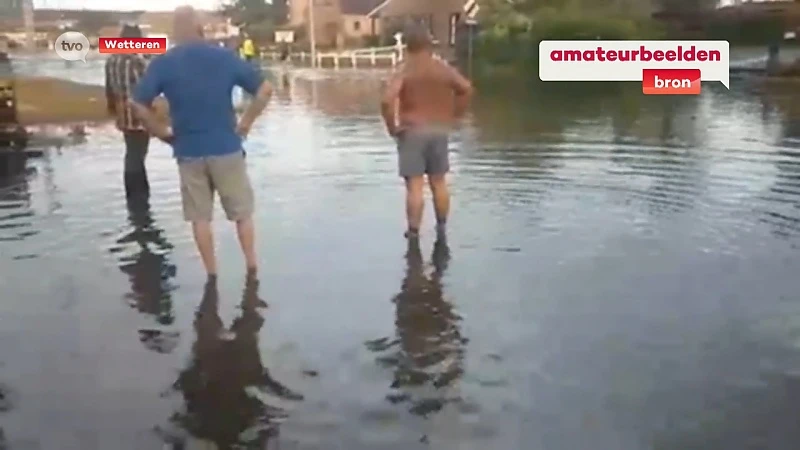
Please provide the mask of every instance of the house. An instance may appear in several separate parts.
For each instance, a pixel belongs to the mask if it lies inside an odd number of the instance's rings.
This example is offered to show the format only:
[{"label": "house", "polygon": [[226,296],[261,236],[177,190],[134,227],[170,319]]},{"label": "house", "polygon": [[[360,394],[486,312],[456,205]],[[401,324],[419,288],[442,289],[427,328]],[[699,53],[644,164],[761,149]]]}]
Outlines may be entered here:
[{"label": "house", "polygon": [[[320,47],[341,47],[350,43],[360,44],[364,37],[379,35],[378,18],[370,19],[369,14],[385,0],[314,0],[314,9],[315,40]],[[306,28],[306,37],[309,33],[311,0],[289,0],[288,4],[289,18],[289,26],[296,28]]]},{"label": "house", "polygon": [[[313,15],[315,41],[319,47],[334,47],[343,43],[340,31],[341,23],[341,12],[339,0],[313,0],[314,6]],[[288,3],[289,17],[289,26],[304,29],[306,36],[310,35],[310,25],[311,21],[310,10],[311,0],[290,0]]]},{"label": "house", "polygon": [[369,37],[381,35],[380,18],[371,14],[385,2],[385,0],[340,0],[340,5],[342,17],[341,30],[346,39],[353,40],[358,39],[362,40]]},{"label": "house", "polygon": [[443,53],[449,53],[455,42],[457,26],[462,19],[463,9],[466,0],[386,0],[368,14],[370,18],[380,21],[381,35],[390,36],[399,31],[409,24],[420,24],[427,27],[437,43],[439,51]]},{"label": "house", "polygon": [[[383,42],[392,42],[391,36],[409,24],[418,23],[427,26],[442,50],[454,45],[456,26],[461,19],[462,10],[466,0],[314,0],[315,39],[320,47],[340,47],[350,43],[360,42],[369,37],[381,37]],[[308,27],[310,22],[309,13],[311,0],[290,0],[288,4],[289,16],[289,26],[297,28]]]}]

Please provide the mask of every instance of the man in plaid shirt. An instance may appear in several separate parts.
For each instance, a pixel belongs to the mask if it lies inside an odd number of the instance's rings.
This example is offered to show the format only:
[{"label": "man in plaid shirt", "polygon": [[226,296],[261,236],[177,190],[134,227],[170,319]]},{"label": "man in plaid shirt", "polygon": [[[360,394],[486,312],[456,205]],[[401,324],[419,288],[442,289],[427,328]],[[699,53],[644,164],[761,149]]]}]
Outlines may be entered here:
[{"label": "man in plaid shirt", "polygon": [[[128,102],[137,83],[144,73],[147,65],[146,61],[141,55],[131,54],[115,54],[108,58],[105,68],[105,77],[107,104],[109,113],[116,118],[117,128],[123,133],[126,149],[124,167],[124,182],[127,198],[140,197],[149,198],[149,184],[146,172],[145,161],[149,146],[150,136],[132,110]],[[120,36],[124,38],[135,38],[144,37],[141,29],[135,25],[124,25]]]}]

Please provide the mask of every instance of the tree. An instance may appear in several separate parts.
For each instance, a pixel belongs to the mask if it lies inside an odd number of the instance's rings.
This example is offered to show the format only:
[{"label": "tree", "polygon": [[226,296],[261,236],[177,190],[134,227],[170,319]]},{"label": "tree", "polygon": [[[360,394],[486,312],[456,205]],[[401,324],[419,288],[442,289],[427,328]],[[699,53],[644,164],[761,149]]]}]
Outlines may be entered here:
[{"label": "tree", "polygon": [[269,23],[277,25],[283,24],[286,20],[287,0],[273,0],[271,3],[264,0],[230,0],[222,5],[220,12],[226,17],[230,18],[233,23],[238,25],[247,27],[249,25]]}]

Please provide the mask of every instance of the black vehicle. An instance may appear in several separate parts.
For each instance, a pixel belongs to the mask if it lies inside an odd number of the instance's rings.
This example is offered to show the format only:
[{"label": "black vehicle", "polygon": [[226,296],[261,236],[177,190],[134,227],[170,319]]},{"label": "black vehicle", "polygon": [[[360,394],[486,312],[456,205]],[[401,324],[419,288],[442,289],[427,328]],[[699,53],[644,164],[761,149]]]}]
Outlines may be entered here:
[{"label": "black vehicle", "polygon": [[4,52],[0,52],[0,151],[5,147],[9,147],[15,149],[20,149],[26,146],[28,138],[27,132],[24,127],[20,124],[18,113],[18,105],[12,67],[8,54]]}]

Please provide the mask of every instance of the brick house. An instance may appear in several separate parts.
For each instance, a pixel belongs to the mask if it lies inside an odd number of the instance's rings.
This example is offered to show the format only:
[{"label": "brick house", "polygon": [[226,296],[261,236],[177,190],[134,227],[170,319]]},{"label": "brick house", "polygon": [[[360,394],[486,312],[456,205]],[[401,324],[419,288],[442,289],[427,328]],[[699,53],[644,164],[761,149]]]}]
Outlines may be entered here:
[{"label": "brick house", "polygon": [[[334,47],[341,42],[340,34],[341,20],[341,13],[339,0],[314,0],[314,25],[316,42],[319,47]],[[288,2],[289,20],[289,26],[296,28],[304,28],[306,36],[310,34],[309,30],[310,22],[310,8],[311,0],[291,0]]]},{"label": "brick house", "polygon": [[380,22],[383,36],[389,36],[400,30],[405,26],[412,23],[422,24],[427,27],[438,44],[439,52],[448,53],[455,44],[456,31],[458,23],[462,20],[462,16],[465,0],[386,0],[370,13],[369,18],[376,19]]},{"label": "brick house", "polygon": [[340,4],[342,16],[342,31],[347,38],[352,39],[362,39],[373,36],[381,36],[380,18],[371,14],[386,1],[384,0],[340,0]]},{"label": "brick house", "polygon": [[[409,23],[421,23],[427,26],[443,51],[454,45],[456,25],[460,19],[465,0],[315,0],[314,18],[315,22],[315,36],[318,45],[322,47],[341,47],[348,43],[355,43],[371,36],[381,37],[385,43],[392,42],[391,36]],[[310,0],[290,0],[288,4],[289,16],[289,25],[293,27],[308,27]]]}]

